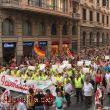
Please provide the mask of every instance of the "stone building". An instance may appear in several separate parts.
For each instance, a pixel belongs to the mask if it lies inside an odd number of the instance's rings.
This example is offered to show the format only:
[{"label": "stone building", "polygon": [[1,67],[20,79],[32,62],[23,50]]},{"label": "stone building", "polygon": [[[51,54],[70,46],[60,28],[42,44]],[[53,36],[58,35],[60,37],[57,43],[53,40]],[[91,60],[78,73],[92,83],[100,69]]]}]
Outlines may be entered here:
[{"label": "stone building", "polygon": [[79,11],[80,11],[81,18],[80,25],[81,23],[80,29],[80,33],[81,37],[80,38],[81,44],[81,48],[92,48],[101,46],[102,47],[109,46],[110,44],[110,1],[108,0],[80,0],[80,7]]},{"label": "stone building", "polygon": [[79,25],[80,16],[78,13],[79,5],[79,1],[81,0],[0,0],[0,60],[1,62],[5,62],[9,61],[9,59],[15,56],[16,57],[18,61],[24,55],[28,56],[32,54],[33,52],[33,47],[36,40],[37,38],[37,42],[40,48],[45,51],[47,55],[51,54],[52,55],[57,54],[61,52],[67,50],[65,49],[69,47],[73,50],[80,49],[80,42],[78,42],[80,37],[80,27],[79,29],[80,23]]}]

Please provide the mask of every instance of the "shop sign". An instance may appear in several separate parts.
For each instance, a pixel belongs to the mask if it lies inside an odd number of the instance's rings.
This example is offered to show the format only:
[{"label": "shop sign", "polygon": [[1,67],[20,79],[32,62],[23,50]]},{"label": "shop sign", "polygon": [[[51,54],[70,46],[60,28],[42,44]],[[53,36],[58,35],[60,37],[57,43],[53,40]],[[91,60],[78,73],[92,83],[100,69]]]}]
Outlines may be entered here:
[{"label": "shop sign", "polygon": [[40,41],[38,42],[39,46],[47,46],[47,43],[49,42],[45,41]]},{"label": "shop sign", "polygon": [[12,48],[16,47],[15,43],[4,43],[3,46],[5,48]]},{"label": "shop sign", "polygon": [[52,41],[52,45],[59,45],[59,41]]},{"label": "shop sign", "polygon": [[33,46],[34,44],[34,42],[23,42],[23,45],[26,46]]}]

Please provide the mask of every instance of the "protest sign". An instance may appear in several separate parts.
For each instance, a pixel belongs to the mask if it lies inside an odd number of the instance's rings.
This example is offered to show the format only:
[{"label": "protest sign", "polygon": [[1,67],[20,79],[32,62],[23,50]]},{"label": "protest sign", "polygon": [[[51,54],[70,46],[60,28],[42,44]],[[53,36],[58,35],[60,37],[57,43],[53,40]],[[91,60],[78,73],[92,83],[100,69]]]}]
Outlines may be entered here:
[{"label": "protest sign", "polygon": [[43,70],[45,70],[46,65],[44,64],[40,64],[40,68],[41,72]]},{"label": "protest sign", "polygon": [[89,73],[90,71],[90,69],[88,68],[83,68],[83,72],[85,73]]},{"label": "protest sign", "polygon": [[85,64],[86,66],[90,66],[91,65],[91,61],[87,60],[86,59]]},{"label": "protest sign", "polygon": [[84,62],[82,61],[78,61],[77,64],[78,66],[82,66]]},{"label": "protest sign", "polygon": [[53,70],[54,69],[58,69],[58,65],[52,65]]},{"label": "protest sign", "polygon": [[63,60],[63,64],[67,65],[69,62],[65,60],[64,62]]},{"label": "protest sign", "polygon": [[35,70],[35,66],[29,66],[28,69],[34,71]]},{"label": "protest sign", "polygon": [[105,56],[105,60],[109,60],[110,58],[109,56]]}]

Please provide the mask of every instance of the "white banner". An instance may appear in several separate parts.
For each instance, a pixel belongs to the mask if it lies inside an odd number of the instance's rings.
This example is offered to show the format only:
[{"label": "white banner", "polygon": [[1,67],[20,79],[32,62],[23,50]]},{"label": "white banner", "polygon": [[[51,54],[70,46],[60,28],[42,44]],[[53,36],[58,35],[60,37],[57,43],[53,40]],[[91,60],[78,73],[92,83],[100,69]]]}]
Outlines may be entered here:
[{"label": "white banner", "polygon": [[1,74],[0,75],[0,86],[6,88],[10,90],[19,92],[26,93],[28,92],[29,88],[33,88],[34,90],[37,89],[43,89],[43,90],[47,88],[52,85],[52,84],[51,80],[42,81],[28,80],[26,81],[22,80],[19,76],[19,78],[7,75]]}]

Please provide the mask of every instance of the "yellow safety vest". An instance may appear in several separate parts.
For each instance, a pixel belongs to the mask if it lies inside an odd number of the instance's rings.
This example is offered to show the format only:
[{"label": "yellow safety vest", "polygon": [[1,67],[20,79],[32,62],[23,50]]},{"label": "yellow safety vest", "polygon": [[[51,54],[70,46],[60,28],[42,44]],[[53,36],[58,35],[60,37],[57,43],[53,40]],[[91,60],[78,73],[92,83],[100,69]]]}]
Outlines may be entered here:
[{"label": "yellow safety vest", "polygon": [[64,85],[66,85],[68,80],[71,81],[71,79],[69,78],[64,78],[64,83],[63,81]]},{"label": "yellow safety vest", "polygon": [[16,75],[18,77],[20,77],[20,70],[17,70]]},{"label": "yellow safety vest", "polygon": [[11,69],[11,74],[13,77],[15,73],[14,72],[16,71],[12,70]]},{"label": "yellow safety vest", "polygon": [[85,79],[85,74],[81,74],[81,77],[84,82]]},{"label": "yellow safety vest", "polygon": [[80,78],[76,79],[78,78],[75,78],[75,88],[82,88],[82,84],[81,79],[82,81],[81,76]]}]

